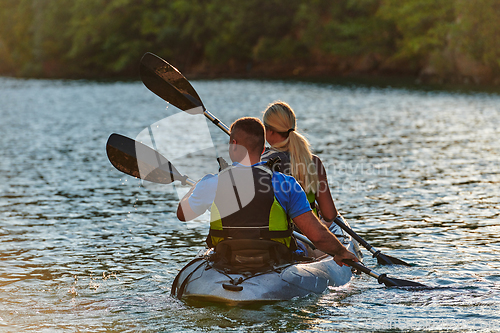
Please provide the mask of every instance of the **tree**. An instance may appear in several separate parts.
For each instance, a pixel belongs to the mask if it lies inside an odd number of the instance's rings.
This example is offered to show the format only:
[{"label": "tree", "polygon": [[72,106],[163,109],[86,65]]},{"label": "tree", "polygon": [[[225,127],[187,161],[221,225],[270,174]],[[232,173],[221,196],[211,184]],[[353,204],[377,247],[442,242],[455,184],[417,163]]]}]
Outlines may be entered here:
[{"label": "tree", "polygon": [[497,75],[500,74],[500,22],[497,15],[500,11],[500,0],[477,0],[473,1],[459,0],[456,3],[456,26],[454,30],[453,41],[453,45],[466,54],[483,65],[490,67]]},{"label": "tree", "polygon": [[381,5],[377,13],[377,16],[392,22],[396,31],[395,40],[396,48],[391,58],[395,61],[409,60],[411,65],[415,68],[420,68],[427,62],[430,55],[436,52],[443,52],[446,48],[448,44],[448,35],[455,20],[454,11],[454,1],[446,0],[383,0]]}]

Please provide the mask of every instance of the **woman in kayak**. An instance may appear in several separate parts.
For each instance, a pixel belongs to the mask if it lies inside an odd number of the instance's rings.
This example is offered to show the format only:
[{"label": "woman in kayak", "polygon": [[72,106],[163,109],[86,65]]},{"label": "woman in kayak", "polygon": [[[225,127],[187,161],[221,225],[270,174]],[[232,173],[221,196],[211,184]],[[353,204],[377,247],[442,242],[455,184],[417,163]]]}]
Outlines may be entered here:
[{"label": "woman in kayak", "polygon": [[342,219],[334,204],[328,184],[326,171],[320,159],[311,153],[309,142],[304,136],[297,132],[295,113],[287,103],[281,101],[277,101],[269,105],[263,115],[263,121],[266,131],[266,140],[272,147],[266,150],[262,156],[262,160],[268,160],[278,157],[281,159],[279,171],[293,176],[303,188],[314,212],[321,217],[326,226],[330,226],[336,218]]}]

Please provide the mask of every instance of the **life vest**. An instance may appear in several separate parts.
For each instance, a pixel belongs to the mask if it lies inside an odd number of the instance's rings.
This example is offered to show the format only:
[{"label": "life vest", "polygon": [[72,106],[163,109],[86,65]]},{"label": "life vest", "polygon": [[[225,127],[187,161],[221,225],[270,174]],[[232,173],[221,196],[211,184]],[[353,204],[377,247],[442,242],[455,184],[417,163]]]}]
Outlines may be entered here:
[{"label": "life vest", "polygon": [[214,247],[223,240],[238,239],[263,239],[279,242],[290,248],[294,243],[291,238],[292,230],[291,223],[284,209],[279,203],[275,196],[272,181],[273,172],[262,165],[250,167],[235,166],[226,169],[219,173],[217,189],[215,199],[211,207],[211,218],[210,229],[207,241],[208,247]]},{"label": "life vest", "polygon": [[[280,162],[273,165],[272,171],[276,171],[281,172],[285,174],[293,176],[291,173],[291,165],[290,156],[289,152],[279,151],[272,148],[266,148],[266,151],[262,154],[261,159],[264,161],[268,161],[274,158],[279,157]],[[312,191],[306,194],[308,201],[314,214],[318,217],[318,211],[316,205],[316,194]]]},{"label": "life vest", "polygon": [[309,192],[306,196],[312,210],[315,215],[318,216],[318,212],[316,204],[316,197],[315,193],[311,192]]}]

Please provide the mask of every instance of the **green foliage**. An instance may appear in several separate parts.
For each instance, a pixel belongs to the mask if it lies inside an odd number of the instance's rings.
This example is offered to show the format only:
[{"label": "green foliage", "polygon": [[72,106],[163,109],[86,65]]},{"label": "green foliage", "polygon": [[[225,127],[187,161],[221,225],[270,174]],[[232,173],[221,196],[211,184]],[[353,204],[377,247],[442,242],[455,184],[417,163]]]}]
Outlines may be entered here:
[{"label": "green foliage", "polygon": [[446,0],[384,0],[377,13],[378,17],[390,21],[396,30],[396,48],[392,58],[401,59],[412,59],[418,61],[423,59],[433,51],[444,49],[447,45],[447,36],[455,19],[454,14],[454,1]]},{"label": "green foliage", "polygon": [[67,58],[78,64],[75,70],[84,71],[92,75],[97,75],[101,72],[112,73],[123,71],[141,56],[144,48],[148,47],[147,42],[141,35],[141,27],[136,18],[142,7],[136,1],[130,0],[88,0],[72,2],[68,33],[71,38],[70,46],[66,54]]},{"label": "green foliage", "polygon": [[[269,41],[274,44],[290,36],[293,32],[293,17],[299,2],[295,0],[255,0],[251,1],[229,0],[213,0],[207,7],[206,15],[208,16],[206,28],[211,33],[205,42],[205,54],[210,62],[225,62],[231,59],[243,61],[251,61],[253,56],[276,59],[275,52],[263,50],[263,45],[267,46]],[[288,50],[283,50],[280,55],[284,55]]]},{"label": "green foliage", "polygon": [[5,50],[10,51],[10,60],[13,66],[21,69],[28,64],[33,62],[34,57],[32,48],[33,42],[33,32],[30,25],[24,23],[33,21],[33,13],[31,1],[27,0],[4,0],[0,2],[0,38],[3,42]]},{"label": "green foliage", "polygon": [[473,1],[465,0],[458,0],[456,3],[456,9],[457,23],[454,32],[454,44],[471,57],[483,64],[489,66],[496,72],[500,72],[500,21],[497,14],[500,13],[500,0],[477,0]]},{"label": "green foliage", "polygon": [[147,51],[156,53],[182,68],[200,65],[211,67],[224,64],[283,63],[295,68],[297,63],[316,63],[328,59],[338,61],[371,57],[381,63],[402,63],[417,70],[429,65],[441,68],[442,74],[454,71],[453,56],[460,53],[500,73],[500,24],[496,14],[500,11],[500,0],[245,0],[1,0],[0,5],[0,71],[26,76],[62,76],[91,77],[121,75],[137,76],[137,64],[142,54]]},{"label": "green foliage", "polygon": [[380,2],[379,0],[340,0],[336,1],[322,0],[316,0],[302,3],[296,16],[297,23],[302,27],[302,40],[311,47],[315,48],[319,51],[334,55],[348,56],[375,53],[385,53],[391,51],[391,35],[388,22],[382,19],[376,15]]}]

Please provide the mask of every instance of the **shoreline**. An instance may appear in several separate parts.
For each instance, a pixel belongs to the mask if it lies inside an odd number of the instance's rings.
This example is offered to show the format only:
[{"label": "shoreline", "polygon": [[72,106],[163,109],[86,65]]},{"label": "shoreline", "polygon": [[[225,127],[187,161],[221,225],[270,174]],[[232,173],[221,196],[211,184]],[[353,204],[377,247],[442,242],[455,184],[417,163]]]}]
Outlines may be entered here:
[{"label": "shoreline", "polygon": [[[247,73],[223,72],[211,73],[196,71],[180,71],[189,81],[204,80],[251,80],[274,81],[300,82],[318,84],[346,86],[383,88],[405,89],[417,91],[436,91],[466,93],[481,93],[496,94],[500,95],[500,85],[492,84],[485,84],[466,82],[459,83],[451,82],[438,83],[434,82],[422,82],[418,77],[405,75],[387,75],[352,74],[330,75],[296,75],[253,73]],[[120,75],[77,77],[68,76],[66,77],[30,77],[10,75],[6,73],[0,73],[0,78],[6,78],[26,80],[30,79],[39,80],[55,80],[108,82],[123,81],[140,81],[140,76],[138,71],[136,75]]]}]

